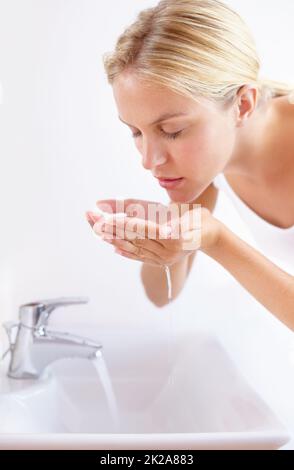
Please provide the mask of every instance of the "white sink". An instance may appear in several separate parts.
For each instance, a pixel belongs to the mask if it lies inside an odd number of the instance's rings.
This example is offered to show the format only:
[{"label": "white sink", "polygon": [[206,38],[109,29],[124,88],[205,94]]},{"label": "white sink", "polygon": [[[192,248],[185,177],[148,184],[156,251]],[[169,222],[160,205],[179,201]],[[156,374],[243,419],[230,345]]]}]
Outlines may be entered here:
[{"label": "white sink", "polygon": [[[246,382],[218,340],[204,333],[196,333],[173,337],[169,334],[151,331],[101,331],[93,337],[92,327],[92,338],[100,340],[104,347],[104,355],[116,397],[119,416],[119,429],[115,429],[104,391],[91,361],[74,359],[54,362],[38,381],[10,379],[2,374],[0,392],[0,449],[213,449],[278,449],[288,441],[289,434],[270,409]],[[84,330],[85,335],[90,336],[88,331]]]}]

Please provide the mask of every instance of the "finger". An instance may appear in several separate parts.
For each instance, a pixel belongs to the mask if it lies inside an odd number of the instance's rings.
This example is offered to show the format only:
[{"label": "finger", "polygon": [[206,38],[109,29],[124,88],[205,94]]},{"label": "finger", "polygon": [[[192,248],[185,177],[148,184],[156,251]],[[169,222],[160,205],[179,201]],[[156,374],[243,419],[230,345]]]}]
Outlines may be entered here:
[{"label": "finger", "polygon": [[91,212],[87,212],[87,218],[96,234],[101,236],[104,232],[115,237],[124,238],[124,231],[117,229],[114,223],[114,218],[120,217],[117,215],[108,215],[106,216]]},{"label": "finger", "polygon": [[116,239],[120,240],[128,238],[130,239],[134,238],[134,234],[133,233],[123,229],[117,227],[112,223],[108,221],[103,220],[98,223],[94,224],[93,229],[94,230],[96,234],[100,236],[105,235],[108,240],[116,240]]},{"label": "finger", "polygon": [[[149,221],[146,226],[146,231],[142,227],[145,223],[141,218],[139,221],[131,218],[132,223],[131,227],[132,231],[128,230],[129,226],[122,222],[122,220],[128,222],[127,217],[119,218],[115,215],[111,215],[105,220],[103,216],[98,216],[99,222],[93,228],[97,235],[101,236],[104,235],[105,240],[125,239],[133,242],[136,241],[138,246],[141,246],[154,253],[161,258],[164,258],[165,250],[169,249],[173,250],[177,244],[169,239],[168,246],[161,240],[162,227],[157,227]],[[150,233],[150,226],[153,230],[153,239],[149,239],[152,237],[152,233]],[[141,241],[142,239],[142,243],[138,243]]]},{"label": "finger", "polygon": [[113,245],[115,248],[120,249],[134,255],[138,256],[140,253],[140,251],[138,251],[138,247],[137,247],[130,242],[125,240],[112,239],[108,239],[106,234],[101,237],[103,239],[102,240],[108,243]]},{"label": "finger", "polygon": [[152,251],[148,249],[144,246],[143,247],[136,245],[133,243],[126,240],[112,239],[111,240],[104,236],[100,237],[106,242],[113,245],[115,247],[122,250],[134,255],[138,257],[146,256],[150,258],[157,259],[162,262],[163,258]]},{"label": "finger", "polygon": [[89,213],[85,213],[86,218],[91,227],[93,228],[94,224],[93,220],[91,218],[88,214]]},{"label": "finger", "polygon": [[96,214],[91,211],[86,211],[85,214],[87,220],[91,226],[93,229],[93,227],[95,224],[101,217],[100,215]]},{"label": "finger", "polygon": [[132,253],[138,254],[140,249],[144,250],[148,254],[155,255],[162,261],[164,260],[168,252],[172,253],[173,250],[167,250],[162,244],[155,240],[146,239],[142,240],[138,238],[130,242],[124,238],[123,233],[117,238],[117,236],[114,236],[110,233],[104,232],[101,237],[104,241],[113,245],[119,248],[126,249],[126,251],[130,251]]},{"label": "finger", "polygon": [[126,217],[119,219],[112,220],[117,229],[124,230],[126,234],[126,238],[133,240],[137,238],[144,239],[151,239],[161,241],[159,240],[167,239],[167,234],[171,232],[166,231],[167,228],[152,221],[148,220],[144,220],[139,218],[126,216]]},{"label": "finger", "polygon": [[[132,232],[112,226],[108,224],[94,224],[94,225],[93,229],[95,233],[106,241],[110,241],[114,242],[118,241],[122,241],[124,240],[130,242],[134,242],[135,240],[139,240],[139,237],[134,240],[134,236],[140,236],[138,235],[134,235],[134,232]],[[146,238],[143,240],[145,244],[148,244],[149,240]],[[156,243],[160,244],[159,242]]]},{"label": "finger", "polygon": [[115,253],[120,254],[120,255],[133,260],[138,261],[144,262],[155,266],[161,266],[161,263],[155,259],[147,257],[146,256],[142,258],[141,256],[139,259],[139,257],[133,254],[126,251],[120,249],[116,249],[115,252]]},{"label": "finger", "polygon": [[166,210],[166,206],[162,204],[155,201],[149,201],[137,199],[132,199],[112,199],[98,200],[96,203],[97,207],[101,210],[111,214],[120,213],[120,212],[125,213],[129,216],[134,217],[134,216],[146,219],[148,218],[148,213],[151,207],[153,210],[162,211]]},{"label": "finger", "polygon": [[97,207],[102,211],[111,214],[123,213],[127,213],[128,209],[128,207],[132,204],[134,204],[135,199],[106,199],[104,200],[98,200],[96,203]]},{"label": "finger", "polygon": [[108,223],[107,223],[104,218],[103,221],[98,222],[94,224],[93,229],[96,234],[100,236],[105,235],[107,235],[108,239],[112,239],[117,237],[124,238],[123,235],[123,231],[118,231],[115,226]]},{"label": "finger", "polygon": [[134,223],[130,224],[130,220],[134,221],[134,219],[126,216],[122,219],[117,219],[115,215],[111,215],[106,219],[104,218],[99,220],[93,227],[95,232],[100,235],[104,232],[110,234],[117,235],[122,238],[126,238],[133,239],[139,236],[142,238],[146,238],[147,231],[143,228],[145,223],[141,218],[140,221],[144,225]]}]

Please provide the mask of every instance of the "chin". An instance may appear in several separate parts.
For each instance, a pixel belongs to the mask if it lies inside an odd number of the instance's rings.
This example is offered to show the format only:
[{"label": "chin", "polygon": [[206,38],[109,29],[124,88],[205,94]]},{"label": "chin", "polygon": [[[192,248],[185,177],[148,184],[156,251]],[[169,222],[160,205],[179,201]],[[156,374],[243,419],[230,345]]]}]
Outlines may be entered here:
[{"label": "chin", "polygon": [[169,196],[172,202],[176,203],[189,204],[194,203],[196,199],[200,196],[201,192],[196,192],[194,191],[189,193],[187,192],[182,191],[175,192],[177,191],[168,191]]}]

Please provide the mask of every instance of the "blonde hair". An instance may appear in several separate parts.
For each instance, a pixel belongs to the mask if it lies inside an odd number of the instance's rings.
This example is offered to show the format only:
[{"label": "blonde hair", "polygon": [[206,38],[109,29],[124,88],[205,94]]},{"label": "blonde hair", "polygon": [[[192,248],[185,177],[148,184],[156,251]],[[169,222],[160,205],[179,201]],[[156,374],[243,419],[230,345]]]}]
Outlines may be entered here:
[{"label": "blonde hair", "polygon": [[148,8],[140,12],[135,22],[128,27],[119,37],[114,51],[103,55],[104,65],[109,84],[113,84],[116,77],[126,70],[132,71],[146,81],[170,88],[176,92],[195,99],[199,95],[213,100],[224,101],[234,96],[242,85],[253,85],[257,87],[260,97],[271,96],[283,96],[293,92],[294,86],[259,78],[260,63],[254,40],[246,24],[238,14],[219,0],[162,0],[154,7]]}]

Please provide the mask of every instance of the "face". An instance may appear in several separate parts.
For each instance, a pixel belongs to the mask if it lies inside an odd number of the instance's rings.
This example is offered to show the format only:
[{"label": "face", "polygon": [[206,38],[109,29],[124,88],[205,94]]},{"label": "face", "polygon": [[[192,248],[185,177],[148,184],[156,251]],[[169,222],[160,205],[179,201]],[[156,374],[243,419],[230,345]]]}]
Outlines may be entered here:
[{"label": "face", "polygon": [[[166,188],[171,201],[181,203],[192,203],[209,185],[217,174],[223,170],[229,160],[234,148],[235,136],[234,116],[232,111],[222,105],[203,99],[199,102],[180,95],[167,88],[145,82],[130,72],[121,74],[116,78],[113,87],[114,96],[121,120],[130,128],[137,148],[142,157],[142,164],[145,169],[151,171],[154,177],[167,178],[183,178],[171,188]],[[166,117],[157,122],[162,115],[180,114],[175,117]]]}]

